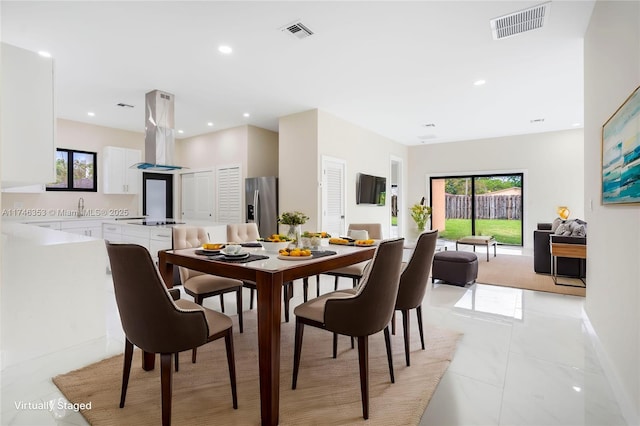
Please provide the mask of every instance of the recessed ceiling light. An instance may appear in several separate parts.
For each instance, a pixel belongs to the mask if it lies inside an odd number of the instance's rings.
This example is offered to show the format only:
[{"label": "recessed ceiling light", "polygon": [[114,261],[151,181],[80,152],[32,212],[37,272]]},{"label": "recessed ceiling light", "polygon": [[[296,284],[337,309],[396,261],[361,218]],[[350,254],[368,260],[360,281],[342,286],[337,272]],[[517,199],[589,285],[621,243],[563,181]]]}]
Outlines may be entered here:
[{"label": "recessed ceiling light", "polygon": [[581,126],[581,123],[577,122],[575,123],[573,123],[572,126],[577,127]]},{"label": "recessed ceiling light", "polygon": [[206,124],[210,127],[214,126],[214,123],[213,122],[209,122]]},{"label": "recessed ceiling light", "polygon": [[218,47],[218,51],[223,54],[230,54],[234,51],[233,50],[230,46],[226,45],[222,45]]},{"label": "recessed ceiling light", "polygon": [[250,117],[250,114],[249,113],[245,113],[244,112],[243,117]]},{"label": "recessed ceiling light", "polygon": [[184,131],[180,129],[179,131],[178,129],[178,133],[180,134],[183,134],[184,132]]},{"label": "recessed ceiling light", "polygon": [[47,58],[51,58],[52,56],[49,52],[45,51],[39,51],[38,54],[43,57]]},{"label": "recessed ceiling light", "polygon": [[487,83],[486,82],[486,81],[482,79],[478,79],[480,80],[476,80],[473,84],[476,86],[481,86]]},{"label": "recessed ceiling light", "polygon": [[93,112],[88,112],[87,115],[93,117],[95,116],[95,113]]}]

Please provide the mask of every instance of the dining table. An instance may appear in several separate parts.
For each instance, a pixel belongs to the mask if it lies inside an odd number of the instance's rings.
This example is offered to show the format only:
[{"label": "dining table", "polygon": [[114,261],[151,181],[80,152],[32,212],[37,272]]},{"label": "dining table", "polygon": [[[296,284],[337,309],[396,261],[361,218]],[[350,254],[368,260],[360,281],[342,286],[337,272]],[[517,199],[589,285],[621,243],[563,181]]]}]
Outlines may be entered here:
[{"label": "dining table", "polygon": [[[371,259],[375,252],[375,246],[359,246],[331,245],[314,252],[311,257],[298,259],[287,259],[275,253],[270,253],[261,248],[256,247],[244,249],[251,255],[248,259],[240,261],[226,258],[220,255],[203,255],[197,248],[158,251],[158,268],[165,284],[170,289],[173,285],[173,266],[180,266],[210,274],[256,283],[257,293],[257,315],[259,363],[260,409],[262,425],[277,425],[279,421],[280,349],[282,306],[282,284]],[[150,370],[154,368],[155,355],[146,353],[143,357],[143,369]]]}]

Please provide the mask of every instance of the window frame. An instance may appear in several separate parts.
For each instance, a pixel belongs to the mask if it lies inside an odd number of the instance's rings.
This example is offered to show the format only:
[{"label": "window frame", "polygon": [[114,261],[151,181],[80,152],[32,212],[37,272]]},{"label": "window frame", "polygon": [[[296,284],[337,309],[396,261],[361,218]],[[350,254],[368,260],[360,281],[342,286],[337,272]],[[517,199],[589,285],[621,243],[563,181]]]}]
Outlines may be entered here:
[{"label": "window frame", "polygon": [[[68,156],[67,163],[67,187],[50,187],[48,183],[46,186],[46,191],[83,192],[97,192],[98,188],[97,152],[94,152],[74,149],[62,148],[56,148],[56,154],[59,152],[66,152]],[[80,154],[91,155],[93,159],[93,187],[91,188],[74,187],[73,170],[73,159],[75,153]],[[56,160],[54,158],[54,166]]]}]

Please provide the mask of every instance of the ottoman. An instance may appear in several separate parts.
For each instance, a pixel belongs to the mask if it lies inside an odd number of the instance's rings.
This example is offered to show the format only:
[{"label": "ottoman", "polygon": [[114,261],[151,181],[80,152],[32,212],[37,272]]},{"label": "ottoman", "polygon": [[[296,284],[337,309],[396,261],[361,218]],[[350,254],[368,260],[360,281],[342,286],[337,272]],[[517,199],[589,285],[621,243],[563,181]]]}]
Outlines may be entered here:
[{"label": "ottoman", "polygon": [[475,253],[462,251],[446,251],[435,253],[432,268],[432,284],[437,279],[453,284],[461,286],[465,286],[466,284],[476,282],[478,271],[478,261]]}]

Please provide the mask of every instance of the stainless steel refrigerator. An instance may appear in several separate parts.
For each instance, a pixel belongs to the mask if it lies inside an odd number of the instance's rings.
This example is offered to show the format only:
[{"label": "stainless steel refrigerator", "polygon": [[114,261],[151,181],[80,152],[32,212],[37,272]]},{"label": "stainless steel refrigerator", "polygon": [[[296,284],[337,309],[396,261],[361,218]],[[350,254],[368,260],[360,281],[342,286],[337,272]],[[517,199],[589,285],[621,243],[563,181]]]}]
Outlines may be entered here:
[{"label": "stainless steel refrigerator", "polygon": [[274,233],[278,233],[278,225],[277,221],[278,215],[278,186],[276,177],[271,176],[269,177],[258,177],[245,179],[245,185],[246,221],[249,223],[253,222],[257,223],[261,237],[267,237]]}]

